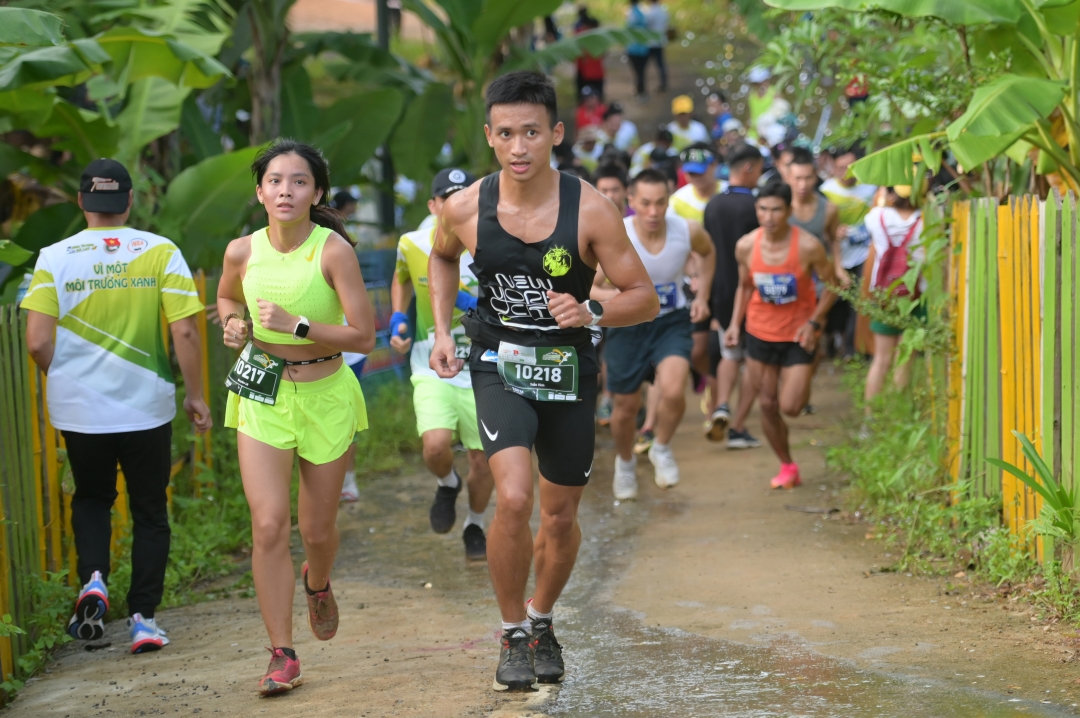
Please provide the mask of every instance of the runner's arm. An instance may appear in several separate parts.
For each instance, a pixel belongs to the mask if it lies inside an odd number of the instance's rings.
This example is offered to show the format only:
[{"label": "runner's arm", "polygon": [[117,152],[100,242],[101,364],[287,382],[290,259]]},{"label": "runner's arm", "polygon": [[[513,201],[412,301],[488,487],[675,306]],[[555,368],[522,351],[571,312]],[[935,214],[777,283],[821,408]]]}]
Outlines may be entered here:
[{"label": "runner's arm", "polygon": [[28,351],[36,365],[47,375],[52,361],[55,349],[54,337],[58,318],[49,314],[33,310],[29,310],[26,322],[26,338]]},{"label": "runner's arm", "polygon": [[[698,286],[694,301],[700,308],[697,312],[697,317],[691,316],[692,321],[702,321],[711,314],[709,300],[715,272],[716,256],[715,248],[711,238],[699,222],[689,220],[691,248],[698,258]],[[692,316],[695,312],[692,306],[691,310]]]},{"label": "runner's arm", "polygon": [[402,354],[408,353],[412,340],[406,336],[408,332],[408,326],[406,322],[396,322],[396,327],[393,315],[404,314],[413,295],[413,287],[411,279],[401,280],[399,270],[394,271],[390,289],[392,312],[390,345],[396,351]]},{"label": "runner's arm", "polygon": [[829,245],[834,267],[834,271],[837,281],[841,286],[846,287],[850,282],[850,278],[842,265],[841,242],[844,235],[840,230],[839,213],[838,207],[830,201],[826,206],[826,215],[824,232]]},{"label": "runner's arm", "polygon": [[223,270],[217,289],[217,311],[220,318],[231,317],[223,328],[223,341],[226,346],[235,349],[242,349],[248,341],[249,329],[249,322],[245,320],[247,309],[242,283],[243,275],[250,252],[250,237],[242,237],[229,243],[224,255]]},{"label": "runner's arm", "polygon": [[825,251],[824,246],[813,237],[802,237],[799,250],[801,256],[806,257],[810,266],[825,285],[821,296],[818,300],[814,313],[806,323],[797,330],[794,338],[806,351],[813,352],[817,342],[823,331],[829,311],[836,300],[836,295],[829,289],[837,283],[832,262]]},{"label": "runner's arm", "polygon": [[724,339],[726,346],[737,346],[742,326],[754,287],[748,265],[748,255],[753,241],[750,235],[745,235],[736,245],[736,258],[738,263],[739,279],[729,326],[725,332]]},{"label": "runner's arm", "polygon": [[184,380],[185,397],[183,403],[183,407],[198,434],[207,431],[213,426],[210,411],[203,397],[202,372],[202,355],[196,319],[197,315],[190,315],[169,323],[169,327],[178,364]]},{"label": "runner's arm", "polygon": [[460,281],[460,255],[466,249],[455,229],[469,210],[465,199],[471,195],[467,189],[450,196],[445,203],[437,226],[429,259],[428,272],[428,286],[433,316],[435,338],[429,361],[430,366],[441,378],[450,378],[457,375],[464,366],[464,360],[455,358],[455,348],[450,329],[457,292]]},{"label": "runner's arm", "polygon": [[[589,246],[604,274],[614,287],[620,291],[618,295],[603,303],[604,311],[599,325],[605,327],[628,326],[652,320],[659,313],[659,298],[638,255],[628,237],[618,209],[608,200],[588,185],[583,185],[581,199],[581,226],[589,228]],[[591,316],[583,304],[578,303],[571,295],[548,292],[550,312],[562,328],[589,325]]]}]

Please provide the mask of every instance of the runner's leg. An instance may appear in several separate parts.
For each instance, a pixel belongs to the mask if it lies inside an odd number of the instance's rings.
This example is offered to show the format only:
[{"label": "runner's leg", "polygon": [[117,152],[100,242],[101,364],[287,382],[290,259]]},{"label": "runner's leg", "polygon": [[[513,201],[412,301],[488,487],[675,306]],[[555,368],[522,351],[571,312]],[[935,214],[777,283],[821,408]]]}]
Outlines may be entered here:
[{"label": "runner's leg", "polygon": [[581,532],[577,520],[578,506],[585,486],[564,486],[553,483],[540,476],[540,528],[535,538],[534,553],[536,588],[532,602],[533,609],[542,614],[550,613],[567,582],[575,564],[581,538]]},{"label": "runner's leg", "polygon": [[660,401],[661,395],[654,381],[648,384],[646,391],[646,414],[644,423],[642,427],[642,431],[649,430],[655,432],[657,417],[657,411]]},{"label": "runner's leg", "polygon": [[788,430],[780,411],[779,384],[780,366],[764,363],[748,357],[747,362],[752,386],[756,389],[762,420],[762,427],[768,441],[783,465],[792,463],[788,442]]},{"label": "runner's leg", "polygon": [[469,507],[474,513],[481,514],[486,510],[490,502],[490,498],[494,488],[494,482],[489,464],[482,450],[469,450],[468,455],[470,468],[467,480]]},{"label": "runner's leg", "polygon": [[534,549],[532,531],[529,524],[533,507],[532,453],[527,447],[511,446],[497,452],[488,459],[494,479],[496,498],[496,510],[488,530],[488,566],[503,622],[516,623],[525,621],[525,593]]},{"label": "runner's leg", "polygon": [[429,471],[438,478],[446,476],[453,470],[453,456],[451,448],[452,438],[452,431],[448,429],[430,429],[422,434],[423,456],[424,462]]},{"label": "runner's leg", "polygon": [[307,588],[313,591],[321,591],[327,586],[339,543],[339,534],[336,523],[341,486],[344,479],[346,456],[344,454],[336,460],[322,464],[313,464],[301,458],[299,462],[301,480],[299,488],[298,507],[298,524],[308,563]]},{"label": "runner's leg", "polygon": [[[237,438],[239,459],[242,481],[252,517],[252,573],[259,606],[272,646],[276,648],[292,648],[292,609],[295,584],[295,575],[289,547],[289,537],[291,528],[290,491],[294,449],[277,449],[238,431]],[[337,506],[337,495],[332,499]]]},{"label": "runner's leg", "polygon": [[618,456],[627,462],[632,461],[636,429],[636,418],[641,406],[641,392],[637,391],[629,394],[613,393],[613,404],[610,428]]},{"label": "runner's leg", "polygon": [[738,382],[740,373],[740,362],[727,359],[722,357],[719,364],[716,375],[716,384],[717,388],[715,404],[718,406],[722,404],[730,404],[730,399]]},{"label": "runner's leg", "polygon": [[738,370],[740,365],[746,361],[737,363],[736,370],[739,381],[739,403],[731,424],[731,428],[739,432],[746,432],[745,422],[752,408],[754,401],[757,397],[757,393],[749,376],[749,368],[740,373]]},{"label": "runner's leg", "polygon": [[655,427],[656,441],[663,446],[669,444],[685,412],[685,387],[690,368],[689,362],[682,356],[669,355],[660,362],[656,369],[656,379],[652,389],[658,396]]},{"label": "runner's leg", "polygon": [[893,355],[901,335],[887,335],[874,333],[874,353],[871,365],[867,376],[864,399],[868,403],[883,390],[885,381],[893,364]]},{"label": "runner's leg", "polygon": [[781,413],[787,416],[794,417],[799,416],[809,399],[812,379],[814,371],[814,365],[808,364],[796,364],[791,366],[783,367],[780,371],[779,408]]}]

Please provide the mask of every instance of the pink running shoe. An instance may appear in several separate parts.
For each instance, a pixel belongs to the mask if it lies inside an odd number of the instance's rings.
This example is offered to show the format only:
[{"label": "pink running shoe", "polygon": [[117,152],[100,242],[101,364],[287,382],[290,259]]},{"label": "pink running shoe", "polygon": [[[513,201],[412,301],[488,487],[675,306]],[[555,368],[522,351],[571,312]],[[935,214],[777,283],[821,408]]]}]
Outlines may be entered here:
[{"label": "pink running shoe", "polygon": [[800,485],[801,481],[797,464],[793,463],[782,464],[778,475],[771,480],[770,484],[773,489],[792,489]]},{"label": "pink running shoe", "polygon": [[302,567],[302,578],[308,605],[308,612],[309,624],[314,635],[318,639],[323,641],[332,639],[335,635],[338,627],[338,607],[328,580],[325,590],[312,594],[308,592],[307,574],[309,564],[305,561]]},{"label": "pink running shoe", "polygon": [[272,658],[266,673],[263,678],[259,681],[258,688],[261,695],[266,696],[288,691],[302,683],[302,676],[298,659],[288,657],[282,648],[271,648],[266,649],[272,653]]}]

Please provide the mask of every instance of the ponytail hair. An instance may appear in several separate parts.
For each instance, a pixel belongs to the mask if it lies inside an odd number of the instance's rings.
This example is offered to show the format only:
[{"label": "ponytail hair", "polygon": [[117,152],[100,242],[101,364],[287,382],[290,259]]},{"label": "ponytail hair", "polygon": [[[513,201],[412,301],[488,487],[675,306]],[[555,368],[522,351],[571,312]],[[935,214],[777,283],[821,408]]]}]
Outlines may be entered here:
[{"label": "ponytail hair", "polygon": [[289,154],[298,155],[306,161],[313,177],[316,190],[323,190],[319,202],[311,207],[309,216],[312,222],[320,226],[330,229],[338,234],[355,247],[356,243],[344,227],[345,215],[329,205],[330,190],[329,165],[320,150],[310,145],[286,138],[282,138],[275,141],[258,153],[252,165],[252,172],[259,186],[271,161],[278,156]]}]

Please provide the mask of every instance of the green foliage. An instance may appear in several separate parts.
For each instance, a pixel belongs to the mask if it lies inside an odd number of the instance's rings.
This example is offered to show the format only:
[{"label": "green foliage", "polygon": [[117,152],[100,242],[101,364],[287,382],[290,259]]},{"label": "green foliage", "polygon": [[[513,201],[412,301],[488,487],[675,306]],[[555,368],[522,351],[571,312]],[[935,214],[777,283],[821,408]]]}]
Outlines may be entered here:
[{"label": "green foliage", "polygon": [[391,471],[401,468],[404,462],[403,456],[420,451],[421,443],[416,430],[416,420],[407,386],[397,382],[388,382],[379,387],[367,397],[367,408],[369,419],[369,429],[359,434],[356,442],[357,472],[358,477],[375,472]]},{"label": "green foliage", "polygon": [[1027,436],[1014,430],[1013,435],[1020,441],[1025,458],[1035,468],[1035,475],[1030,475],[1021,468],[997,458],[986,458],[988,463],[1014,476],[1043,499],[1042,510],[1036,520],[1025,524],[1025,529],[1036,535],[1054,537],[1073,547],[1080,541],[1080,523],[1078,519],[1077,492],[1075,486],[1067,487],[1056,479],[1052,471]]},{"label": "green foliage", "polygon": [[26,681],[44,667],[50,656],[56,649],[72,640],[65,630],[76,593],[69,585],[67,569],[54,573],[48,572],[44,575],[28,574],[21,576],[21,589],[30,592],[30,604],[34,609],[25,619],[23,627],[15,625],[10,615],[4,615],[0,621],[0,636],[11,636],[28,634],[31,642],[29,648],[15,661],[17,670],[4,676],[0,689],[10,694],[20,690]]}]

